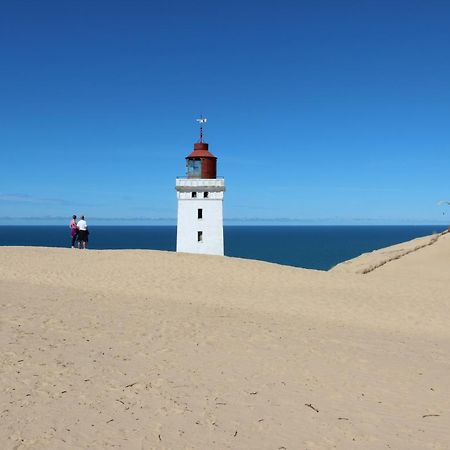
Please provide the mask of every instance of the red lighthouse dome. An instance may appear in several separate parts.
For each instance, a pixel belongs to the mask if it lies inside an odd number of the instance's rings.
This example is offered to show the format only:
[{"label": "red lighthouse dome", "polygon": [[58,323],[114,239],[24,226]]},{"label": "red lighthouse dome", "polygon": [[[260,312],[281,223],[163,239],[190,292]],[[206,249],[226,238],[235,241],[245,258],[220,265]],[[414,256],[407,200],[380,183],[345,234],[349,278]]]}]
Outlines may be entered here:
[{"label": "red lighthouse dome", "polygon": [[216,179],[216,172],[217,158],[208,151],[208,143],[202,142],[194,143],[194,149],[186,158],[186,172],[187,178]]},{"label": "red lighthouse dome", "polygon": [[196,120],[200,123],[200,141],[194,144],[194,149],[186,158],[186,174],[187,178],[214,179],[216,178],[216,174],[217,158],[208,151],[208,143],[203,142],[203,124],[207,119],[202,117]]}]

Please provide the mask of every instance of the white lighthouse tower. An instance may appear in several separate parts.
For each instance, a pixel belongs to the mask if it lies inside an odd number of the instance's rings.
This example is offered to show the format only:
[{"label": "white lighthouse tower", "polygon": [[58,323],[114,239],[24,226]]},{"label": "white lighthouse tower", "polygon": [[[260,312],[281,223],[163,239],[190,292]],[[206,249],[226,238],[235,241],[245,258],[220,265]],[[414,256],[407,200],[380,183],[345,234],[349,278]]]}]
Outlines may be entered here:
[{"label": "white lighthouse tower", "polygon": [[203,125],[208,120],[202,117],[196,120],[200,123],[200,141],[194,144],[194,149],[186,158],[186,177],[176,179],[176,187],[178,203],[177,226],[177,252],[197,253],[201,254],[224,255],[223,224],[223,199],[225,188],[224,179],[216,176],[217,158],[208,151],[208,143],[203,141]]}]

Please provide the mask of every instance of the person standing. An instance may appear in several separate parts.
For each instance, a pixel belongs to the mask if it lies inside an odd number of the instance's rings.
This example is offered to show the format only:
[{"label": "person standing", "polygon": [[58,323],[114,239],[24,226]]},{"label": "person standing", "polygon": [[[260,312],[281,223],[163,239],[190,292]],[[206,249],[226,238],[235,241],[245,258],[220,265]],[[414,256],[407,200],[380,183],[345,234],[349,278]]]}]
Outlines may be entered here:
[{"label": "person standing", "polygon": [[81,249],[81,248],[85,249],[87,248],[88,236],[88,227],[84,216],[83,214],[77,224],[78,234],[78,248]]},{"label": "person standing", "polygon": [[77,216],[75,215],[73,215],[69,226],[71,231],[71,248],[75,248],[75,240],[76,242],[78,232],[76,218],[77,220]]}]

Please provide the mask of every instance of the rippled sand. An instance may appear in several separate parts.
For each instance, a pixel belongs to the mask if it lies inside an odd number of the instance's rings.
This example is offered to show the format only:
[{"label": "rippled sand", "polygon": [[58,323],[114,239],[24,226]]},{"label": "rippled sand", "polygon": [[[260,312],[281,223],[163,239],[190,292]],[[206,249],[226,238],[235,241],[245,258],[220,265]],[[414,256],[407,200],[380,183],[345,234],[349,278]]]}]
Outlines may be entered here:
[{"label": "rippled sand", "polygon": [[[0,248],[0,342],[2,353],[0,376],[0,449],[67,449],[108,448],[139,449],[384,449],[450,449],[450,234],[445,234],[430,245],[402,244],[400,256],[393,248],[369,254],[326,273],[240,259],[149,251],[87,251],[40,248]],[[376,269],[362,275],[368,267]]]}]

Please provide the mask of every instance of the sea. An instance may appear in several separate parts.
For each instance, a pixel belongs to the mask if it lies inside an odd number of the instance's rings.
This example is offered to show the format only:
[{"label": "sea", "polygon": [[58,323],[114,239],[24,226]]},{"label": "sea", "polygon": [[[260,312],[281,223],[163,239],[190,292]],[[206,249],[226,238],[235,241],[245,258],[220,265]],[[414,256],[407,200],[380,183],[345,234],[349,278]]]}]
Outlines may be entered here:
[{"label": "sea", "polygon": [[[442,231],[448,227],[442,225],[401,225],[397,226],[224,226],[225,255],[235,257],[260,260],[284,265],[321,270],[327,270],[339,263],[364,253]],[[89,249],[144,249],[176,251],[176,226],[91,226],[90,227]],[[0,246],[25,246],[70,247],[70,229],[66,226],[7,226],[0,226]]]}]

